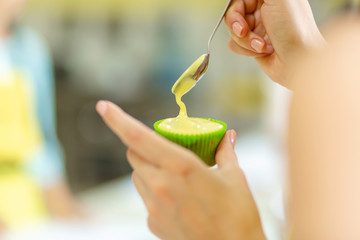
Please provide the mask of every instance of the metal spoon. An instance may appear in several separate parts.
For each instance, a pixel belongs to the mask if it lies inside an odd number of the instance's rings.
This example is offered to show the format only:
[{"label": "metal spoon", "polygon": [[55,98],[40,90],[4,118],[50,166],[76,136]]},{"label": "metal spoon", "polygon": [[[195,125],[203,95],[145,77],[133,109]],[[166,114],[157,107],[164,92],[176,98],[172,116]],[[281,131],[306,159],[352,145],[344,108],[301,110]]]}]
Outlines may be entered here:
[{"label": "metal spoon", "polygon": [[[181,95],[180,97],[192,89],[196,84],[198,80],[200,80],[208,68],[210,55],[210,48],[211,42],[223,19],[230,5],[231,1],[232,0],[229,0],[223,13],[211,35],[208,42],[207,53],[208,54],[204,54],[189,67],[181,76],[175,83],[173,87],[172,88],[172,93]],[[203,58],[202,62],[199,65],[199,59],[200,59]]]},{"label": "metal spoon", "polygon": [[229,0],[219,20],[210,37],[208,41],[207,54],[203,62],[199,67],[195,73],[192,77],[193,79],[197,81],[200,80],[206,71],[208,67],[210,55],[210,46],[214,36],[223,20],[227,11],[229,8],[232,0]]}]

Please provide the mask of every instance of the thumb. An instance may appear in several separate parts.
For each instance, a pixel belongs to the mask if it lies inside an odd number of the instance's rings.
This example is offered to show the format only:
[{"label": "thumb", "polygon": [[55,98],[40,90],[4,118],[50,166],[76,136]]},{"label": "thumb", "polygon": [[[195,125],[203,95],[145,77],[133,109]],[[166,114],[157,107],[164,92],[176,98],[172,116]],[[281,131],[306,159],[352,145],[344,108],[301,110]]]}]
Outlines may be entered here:
[{"label": "thumb", "polygon": [[238,160],[236,155],[234,149],[236,138],[236,133],[234,130],[230,130],[226,132],[226,133],[218,147],[215,158],[219,168],[221,168],[228,165],[237,166],[238,166]]}]

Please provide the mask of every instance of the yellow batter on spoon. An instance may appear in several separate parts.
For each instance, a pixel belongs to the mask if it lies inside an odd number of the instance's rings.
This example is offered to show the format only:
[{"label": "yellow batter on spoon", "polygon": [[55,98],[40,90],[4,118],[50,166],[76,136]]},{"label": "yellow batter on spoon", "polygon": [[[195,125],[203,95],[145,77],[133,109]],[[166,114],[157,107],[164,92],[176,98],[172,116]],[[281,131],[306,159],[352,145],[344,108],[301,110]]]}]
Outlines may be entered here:
[{"label": "yellow batter on spoon", "polygon": [[172,88],[172,91],[176,98],[176,101],[180,108],[179,115],[175,118],[170,118],[165,120],[158,125],[159,128],[165,131],[182,134],[191,134],[208,133],[216,131],[221,129],[224,127],[223,125],[209,120],[198,118],[190,118],[188,117],[185,104],[181,100],[182,96],[192,89],[196,85],[197,81],[193,77],[196,71],[205,59],[206,53],[197,59],[181,76],[176,82]]}]

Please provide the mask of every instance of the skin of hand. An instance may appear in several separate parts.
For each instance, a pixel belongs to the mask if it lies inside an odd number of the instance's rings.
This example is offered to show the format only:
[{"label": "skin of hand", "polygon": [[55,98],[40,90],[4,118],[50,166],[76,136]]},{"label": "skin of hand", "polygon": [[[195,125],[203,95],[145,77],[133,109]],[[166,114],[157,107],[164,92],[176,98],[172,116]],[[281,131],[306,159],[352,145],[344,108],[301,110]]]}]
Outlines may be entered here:
[{"label": "skin of hand", "polygon": [[26,3],[29,0],[0,0],[0,36],[6,36],[9,32],[9,27],[13,21],[19,14],[24,7]]},{"label": "skin of hand", "polygon": [[229,48],[234,52],[241,55],[255,57],[259,65],[272,80],[281,84],[286,87],[291,88],[291,84],[288,79],[292,77],[293,68],[297,60],[302,49],[306,49],[316,47],[325,43],[323,38],[316,25],[311,9],[307,0],[233,0],[229,9],[225,17],[225,23],[230,33]]},{"label": "skin of hand", "polygon": [[360,17],[347,16],[336,20],[329,25],[330,31],[326,36],[328,43],[324,49],[312,53],[305,57],[296,75],[295,93],[291,108],[289,136],[289,169],[291,193],[290,202],[290,227],[291,239],[297,240],[308,239],[322,239],[333,240],[346,239],[353,240],[360,239],[360,230],[359,226],[360,218],[360,176],[359,172],[360,166],[360,80],[360,45]]},{"label": "skin of hand", "polygon": [[194,153],[167,140],[128,115],[113,103],[105,101],[99,101],[96,108],[106,123],[129,148],[127,155],[128,159],[134,170],[133,175],[133,181],[147,208],[149,214],[148,223],[150,230],[161,239],[168,240],[193,240],[210,239],[214,240],[265,239],[256,205],[253,198],[244,175],[238,164],[234,149],[236,134],[233,130],[227,132],[218,149],[216,156],[218,168],[214,169],[208,168]]},{"label": "skin of hand", "polygon": [[7,229],[5,224],[1,221],[1,218],[0,220],[0,234],[4,233],[6,230]]},{"label": "skin of hand", "polygon": [[49,188],[44,190],[44,196],[49,210],[51,215],[55,218],[64,219],[79,219],[84,220],[90,217],[84,209],[83,210],[74,197],[66,183],[62,181]]}]

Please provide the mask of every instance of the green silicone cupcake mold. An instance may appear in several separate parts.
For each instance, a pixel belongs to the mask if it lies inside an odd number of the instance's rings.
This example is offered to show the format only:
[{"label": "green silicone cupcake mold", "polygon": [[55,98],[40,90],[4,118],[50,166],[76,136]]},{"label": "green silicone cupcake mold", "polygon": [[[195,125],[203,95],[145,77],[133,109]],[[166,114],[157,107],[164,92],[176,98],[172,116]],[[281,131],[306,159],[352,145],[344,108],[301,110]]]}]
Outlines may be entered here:
[{"label": "green silicone cupcake mold", "polygon": [[213,119],[203,118],[203,119],[218,123],[224,126],[223,128],[210,133],[190,134],[179,134],[162,130],[158,126],[161,122],[165,120],[165,119],[157,121],[154,125],[155,131],[161,135],[169,140],[186,148],[192,151],[200,157],[207,165],[212,166],[216,165],[215,156],[217,148],[223,137],[226,131],[227,126],[226,123]]}]

